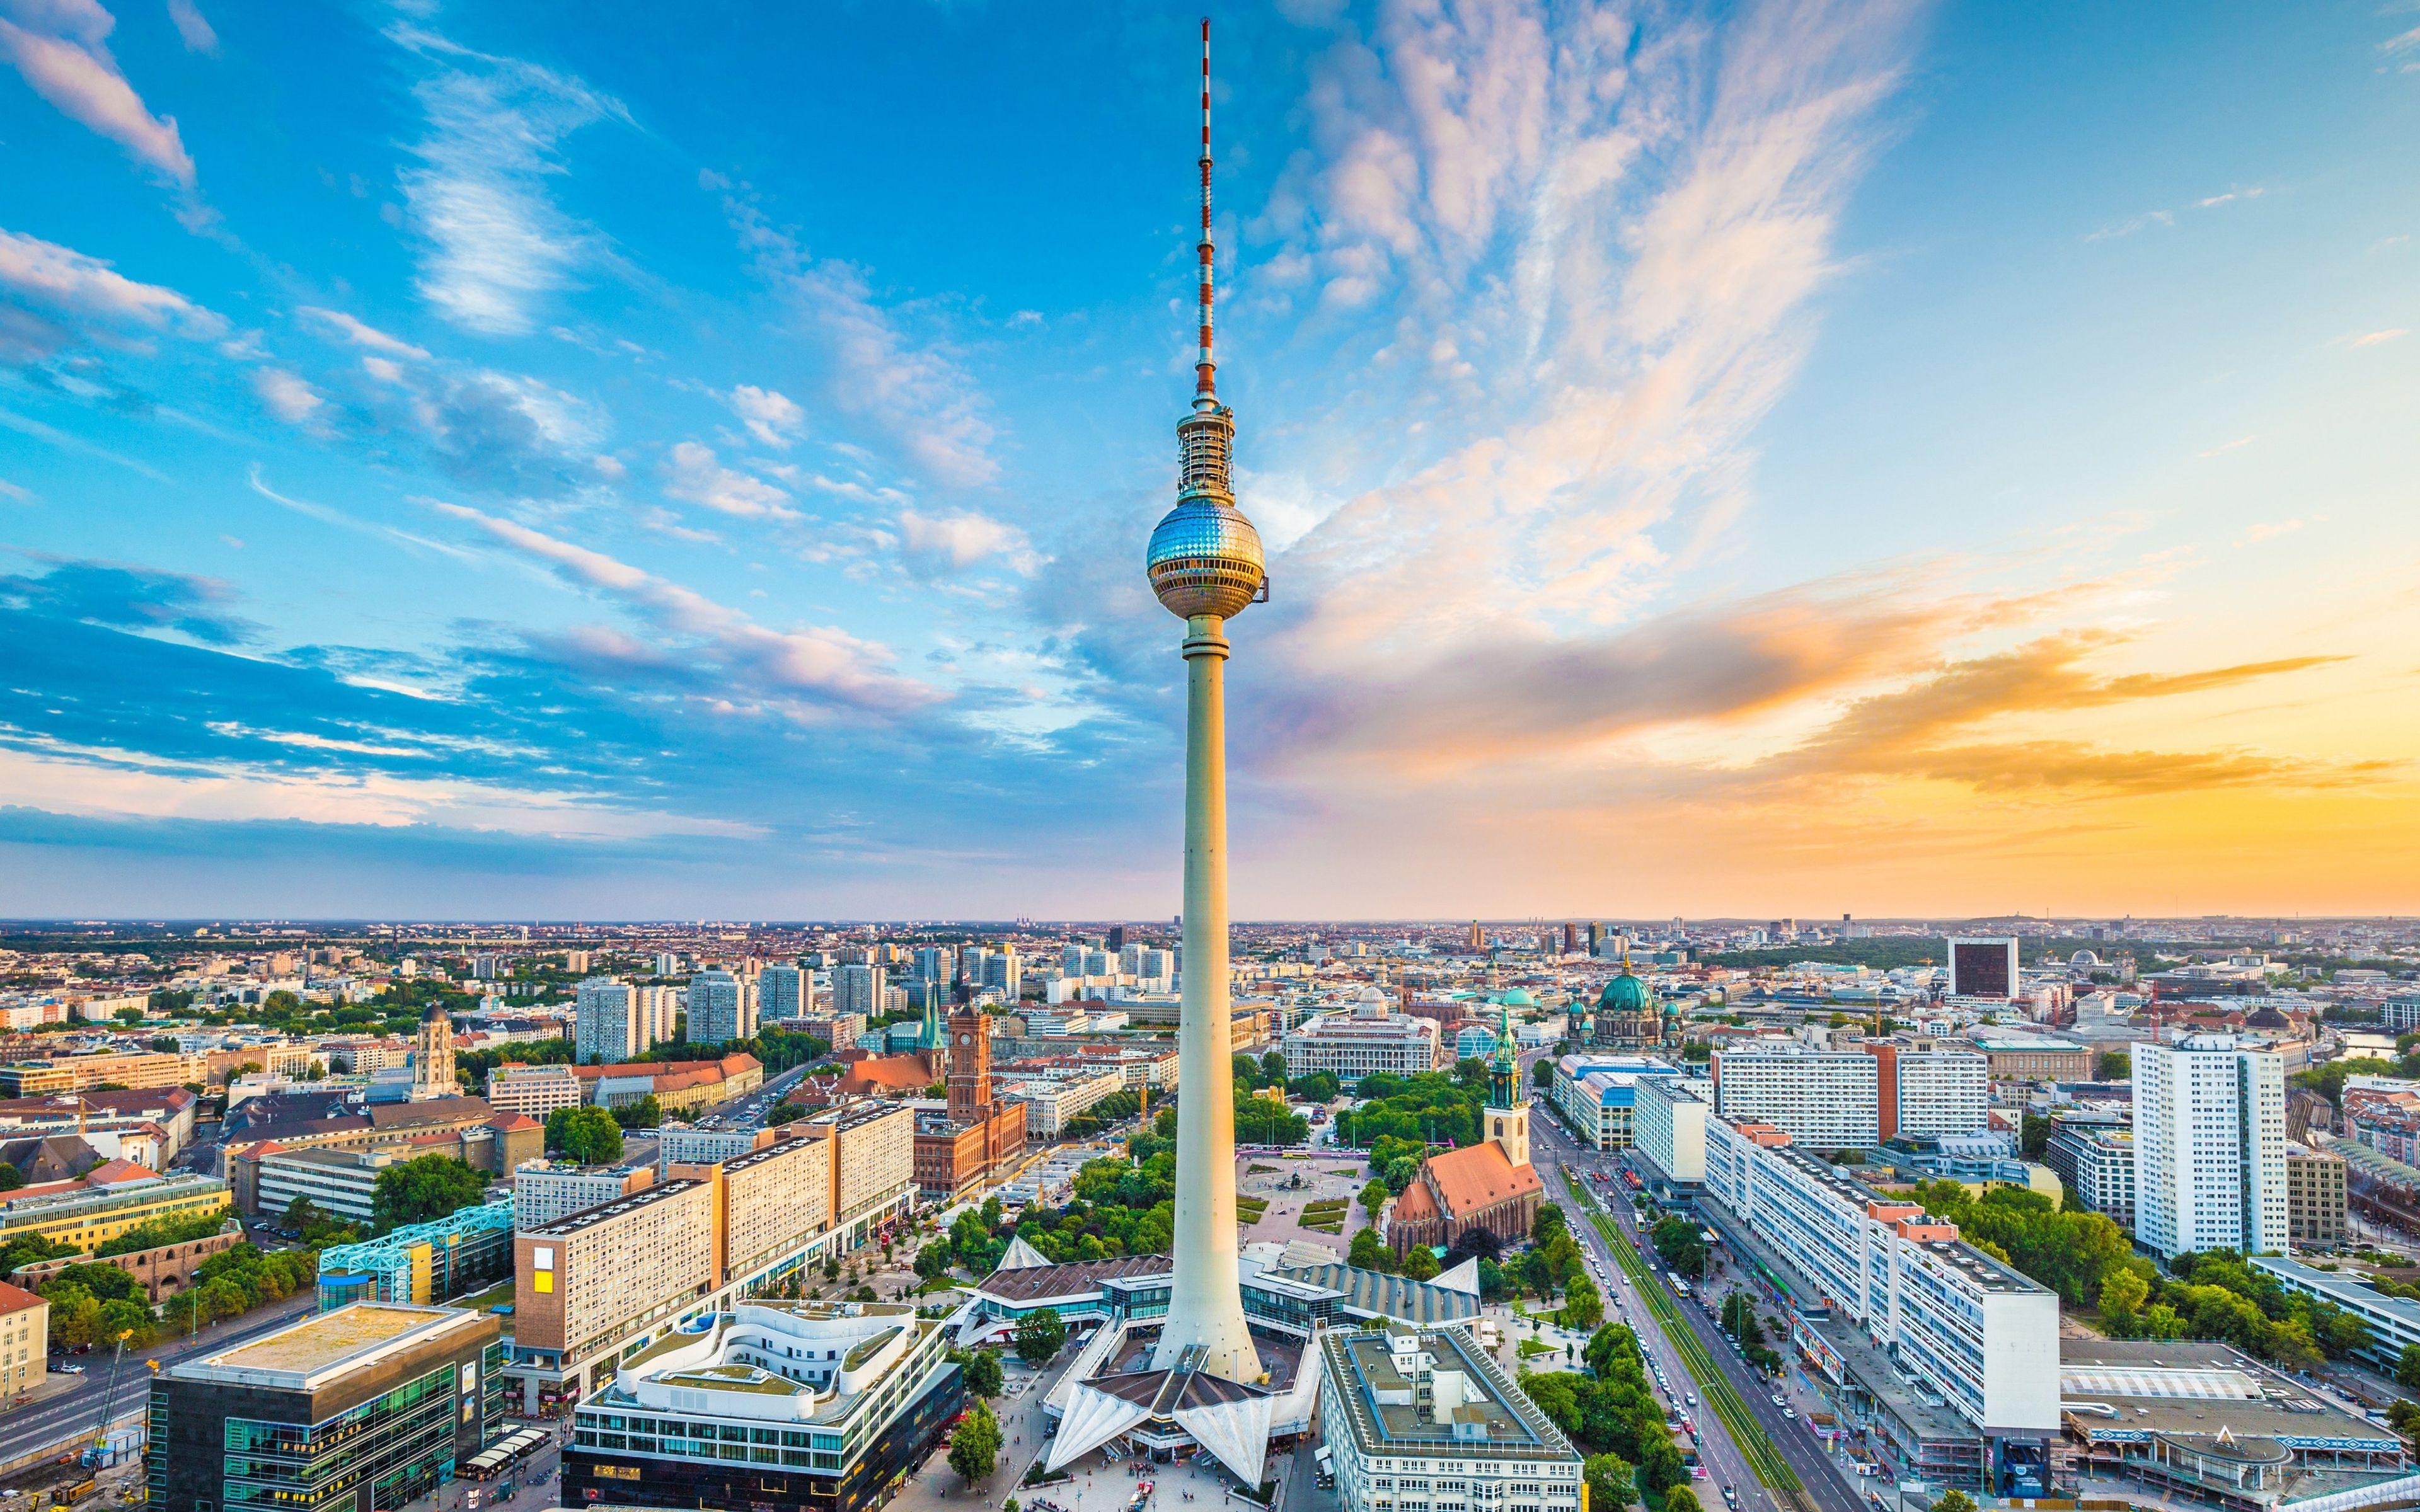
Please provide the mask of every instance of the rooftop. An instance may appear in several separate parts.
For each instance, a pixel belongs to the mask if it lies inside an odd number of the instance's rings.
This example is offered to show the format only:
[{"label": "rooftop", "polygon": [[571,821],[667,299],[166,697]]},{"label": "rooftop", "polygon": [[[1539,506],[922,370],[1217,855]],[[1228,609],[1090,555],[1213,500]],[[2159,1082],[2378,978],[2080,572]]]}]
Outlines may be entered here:
[{"label": "rooftop", "polygon": [[264,1336],[169,1367],[165,1373],[174,1380],[265,1386],[302,1391],[316,1389],[342,1371],[366,1365],[389,1351],[422,1344],[458,1331],[493,1331],[493,1319],[455,1308],[361,1303],[306,1318]]},{"label": "rooftop", "polygon": [[[1431,1332],[1367,1331],[1326,1333],[1321,1339],[1325,1368],[1345,1408],[1343,1425],[1364,1455],[1424,1455],[1498,1458],[1540,1458],[1577,1462],[1577,1453],[1545,1416],[1484,1355],[1470,1346],[1458,1329]],[[1442,1376],[1459,1376],[1461,1400],[1440,1406],[1434,1396],[1425,1410],[1418,1400],[1423,1373],[1434,1394]],[[1423,1362],[1429,1368],[1406,1372],[1411,1362]],[[1406,1338],[1415,1348],[1398,1355]]]},{"label": "rooftop", "polygon": [[705,1183],[694,1178],[675,1178],[633,1194],[585,1209],[529,1232],[525,1237],[569,1238],[597,1225],[619,1217],[651,1204],[666,1201],[701,1187]]}]

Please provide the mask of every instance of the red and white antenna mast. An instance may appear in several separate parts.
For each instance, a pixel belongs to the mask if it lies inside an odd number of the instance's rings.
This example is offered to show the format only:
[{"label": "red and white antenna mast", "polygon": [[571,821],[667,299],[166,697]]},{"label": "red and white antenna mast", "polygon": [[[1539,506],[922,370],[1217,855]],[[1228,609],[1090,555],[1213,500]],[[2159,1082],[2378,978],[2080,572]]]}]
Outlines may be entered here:
[{"label": "red and white antenna mast", "polygon": [[1209,53],[1210,21],[1205,16],[1201,23],[1202,51],[1201,105],[1202,109],[1202,133],[1199,167],[1201,185],[1201,238],[1199,243],[1199,344],[1195,409],[1201,409],[1216,408],[1213,342],[1214,269],[1211,119],[1210,57]]}]

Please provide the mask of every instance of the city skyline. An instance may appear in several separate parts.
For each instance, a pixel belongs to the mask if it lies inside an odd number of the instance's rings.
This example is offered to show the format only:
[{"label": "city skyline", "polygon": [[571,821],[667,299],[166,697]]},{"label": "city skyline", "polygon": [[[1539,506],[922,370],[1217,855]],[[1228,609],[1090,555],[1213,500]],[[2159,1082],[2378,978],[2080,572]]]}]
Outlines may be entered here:
[{"label": "city skyline", "polygon": [[[1761,6],[1653,18],[1506,5],[1466,22],[1402,7],[1281,0],[1218,13],[1226,396],[1250,420],[1235,491],[1268,543],[1272,598],[1240,627],[1229,693],[1237,919],[1835,916],[2383,916],[2417,910],[2414,673],[2412,163],[2420,40],[2371,7],[2211,16],[2178,6],[2008,18],[1917,5]],[[1188,12],[944,7],[560,23],[412,4],[261,23],[228,7],[0,4],[0,915],[48,918],[1168,917],[1177,911],[1182,683],[1137,566],[1172,481],[1167,424],[1190,378]]]}]

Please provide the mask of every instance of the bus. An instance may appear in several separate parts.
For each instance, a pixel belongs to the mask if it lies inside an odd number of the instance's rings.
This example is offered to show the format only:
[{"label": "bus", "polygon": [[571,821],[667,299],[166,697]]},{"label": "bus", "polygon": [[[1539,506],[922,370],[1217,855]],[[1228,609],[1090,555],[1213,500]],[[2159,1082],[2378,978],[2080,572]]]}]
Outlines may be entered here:
[{"label": "bus", "polygon": [[1689,1285],[1678,1273],[1669,1273],[1669,1280],[1677,1296],[1684,1300],[1691,1296]]}]

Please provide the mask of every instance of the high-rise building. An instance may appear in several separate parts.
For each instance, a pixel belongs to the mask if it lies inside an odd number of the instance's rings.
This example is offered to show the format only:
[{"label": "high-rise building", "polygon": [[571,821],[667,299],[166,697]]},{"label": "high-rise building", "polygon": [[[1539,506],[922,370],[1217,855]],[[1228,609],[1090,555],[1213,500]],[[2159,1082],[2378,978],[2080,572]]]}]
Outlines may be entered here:
[{"label": "high-rise building", "polygon": [[809,1017],[813,1005],[813,981],[811,972],[795,964],[778,964],[766,966],[759,979],[761,1019],[769,1022],[785,1022]]},{"label": "high-rise building", "polygon": [[1966,1049],[1916,1050],[1890,1041],[1867,1041],[1860,1048],[1879,1062],[1876,1080],[1878,1139],[1928,1135],[1963,1135],[1985,1128],[1989,1120],[1989,1061],[1985,1054]]},{"label": "high-rise building", "polygon": [[980,986],[999,992],[1002,1000],[1013,1005],[1020,998],[1022,991],[1022,963],[1018,952],[1014,946],[1003,946],[1001,949],[984,952]]},{"label": "high-rise building", "polygon": [[2200,1035],[2173,1043],[2143,1042],[2132,1050],[2134,1130],[2136,1239],[2162,1257],[2226,1247],[2246,1255],[2285,1251],[2290,1240],[2283,1057],[2226,1035]]},{"label": "high-rise building", "polygon": [[654,957],[654,974],[661,979],[681,975],[682,959],[677,953],[660,952]]},{"label": "high-rise building", "polygon": [[690,978],[688,1000],[688,1041],[693,1044],[715,1044],[753,1037],[758,1027],[758,1001],[756,984],[742,980],[727,971],[717,969],[699,972]]},{"label": "high-rise building", "polygon": [[856,1013],[871,1019],[884,1014],[888,984],[886,967],[870,964],[852,964],[839,966],[834,1000],[836,1013]]},{"label": "high-rise building", "polygon": [[1109,927],[1105,941],[1105,948],[1111,952],[1121,952],[1126,948],[1128,941],[1128,930],[1126,925],[1121,923]]},{"label": "high-rise building", "polygon": [[575,1021],[574,1054],[580,1062],[614,1064],[627,1061],[647,1049],[653,1041],[642,1024],[637,993],[631,986],[613,978],[588,978],[579,983],[575,992]]},{"label": "high-rise building", "polygon": [[923,947],[915,951],[914,975],[922,980],[937,983],[945,983],[953,980],[956,969],[956,951],[947,947]]},{"label": "high-rise building", "polygon": [[2286,1149],[2289,1203],[2288,1237],[2295,1249],[2332,1250],[2343,1242],[2347,1227],[2348,1212],[2347,1161],[2333,1151],[2290,1143]]},{"label": "high-rise building", "polygon": [[1469,926],[1467,936],[1467,948],[1474,952],[1485,951],[1486,947],[1486,937],[1482,925],[1474,919]]},{"label": "high-rise building", "polygon": [[1579,946],[1578,927],[1575,921],[1566,921],[1561,926],[1561,952],[1567,955],[1576,953]]},{"label": "high-rise building", "polygon": [[1949,971],[1948,995],[1953,997],[2011,998],[2017,995],[2019,980],[2019,945],[2015,937],[1950,938],[1947,941]]}]

